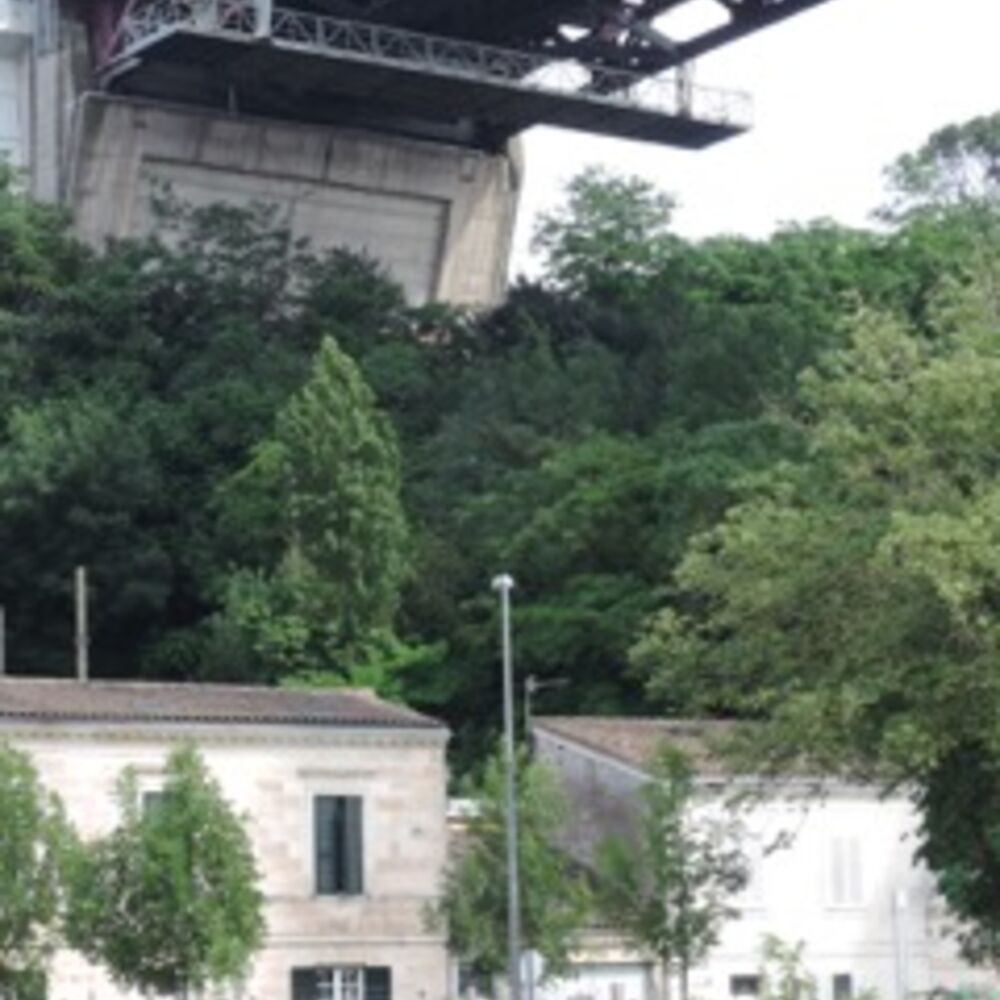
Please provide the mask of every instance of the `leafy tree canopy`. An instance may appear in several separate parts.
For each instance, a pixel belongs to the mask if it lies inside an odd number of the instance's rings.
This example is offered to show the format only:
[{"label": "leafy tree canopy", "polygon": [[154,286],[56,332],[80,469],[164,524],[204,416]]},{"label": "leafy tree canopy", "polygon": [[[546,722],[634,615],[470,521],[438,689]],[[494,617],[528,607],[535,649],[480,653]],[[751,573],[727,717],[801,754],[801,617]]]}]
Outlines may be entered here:
[{"label": "leafy tree canopy", "polygon": [[152,795],[141,795],[134,772],[125,771],[119,783],[120,825],[106,837],[89,846],[75,882],[70,942],[90,959],[104,964],[122,986],[162,996],[183,996],[242,979],[265,934],[256,863],[242,822],[224,798],[199,753],[189,745],[172,752],[166,762],[164,786]]},{"label": "leafy tree canopy", "polygon": [[[805,755],[823,771],[841,771],[913,787],[924,818],[922,854],[938,873],[945,896],[958,914],[974,922],[965,940],[972,955],[991,945],[1000,926],[997,892],[1000,858],[991,817],[1000,789],[995,780],[1000,751],[1000,631],[997,613],[1000,495],[997,491],[998,417],[1000,402],[1000,304],[987,284],[954,290],[940,299],[932,337],[921,335],[889,316],[863,312],[855,322],[850,346],[826,356],[802,377],[795,416],[809,447],[803,460],[783,462],[755,479],[717,527],[696,538],[675,575],[677,593],[632,651],[662,703],[678,710],[734,713],[763,720],[759,749],[771,764]],[[977,796],[983,808],[961,815],[955,808]]]},{"label": "leafy tree canopy", "polygon": [[3,818],[0,835],[0,991],[36,1000],[44,996],[45,973],[50,956],[60,941],[67,900],[65,891],[66,879],[75,851],[75,839],[58,799],[44,789],[29,756],[0,743],[0,814]]},{"label": "leafy tree canopy", "polygon": [[[568,817],[565,802],[553,776],[541,765],[522,757],[519,763],[517,803],[522,942],[526,950],[534,950],[543,957],[545,977],[558,976],[568,970],[572,949],[589,913],[589,892],[581,874],[572,870],[558,843]],[[507,967],[507,895],[504,768],[501,753],[490,757],[473,800],[476,808],[463,842],[455,853],[446,874],[442,900],[431,919],[446,926],[452,951],[486,974],[498,974]]]}]

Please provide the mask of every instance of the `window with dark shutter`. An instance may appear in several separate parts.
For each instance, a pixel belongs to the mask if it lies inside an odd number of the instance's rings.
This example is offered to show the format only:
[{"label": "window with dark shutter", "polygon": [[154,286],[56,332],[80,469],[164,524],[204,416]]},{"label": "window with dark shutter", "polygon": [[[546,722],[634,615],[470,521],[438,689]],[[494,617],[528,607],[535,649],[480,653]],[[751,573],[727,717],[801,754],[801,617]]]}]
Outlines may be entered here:
[{"label": "window with dark shutter", "polygon": [[364,979],[364,1000],[392,1000],[392,970],[388,967],[366,967]]},{"label": "window with dark shutter", "polygon": [[292,970],[292,1000],[316,1000],[317,992],[317,974],[314,968],[297,968]]},{"label": "window with dark shutter", "polygon": [[344,894],[353,895],[363,893],[363,832],[362,799],[357,796],[318,796],[314,801],[316,879],[316,893],[322,895]]}]

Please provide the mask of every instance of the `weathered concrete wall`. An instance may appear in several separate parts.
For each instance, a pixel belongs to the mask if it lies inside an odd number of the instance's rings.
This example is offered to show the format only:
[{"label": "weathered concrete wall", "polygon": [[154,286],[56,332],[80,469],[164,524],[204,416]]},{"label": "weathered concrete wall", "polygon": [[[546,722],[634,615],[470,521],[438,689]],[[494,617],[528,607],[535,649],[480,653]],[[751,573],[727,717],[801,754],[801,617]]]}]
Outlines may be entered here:
[{"label": "weathered concrete wall", "polygon": [[[443,936],[428,929],[424,913],[439,891],[446,846],[444,737],[442,733],[259,726],[108,726],[66,725],[4,726],[2,737],[30,753],[46,785],[61,794],[69,816],[84,837],[94,837],[114,827],[119,815],[114,783],[125,766],[135,767],[140,788],[158,788],[168,750],[181,739],[195,739],[230,803],[245,817],[262,877],[268,936],[245,989],[236,994],[244,1000],[288,1000],[293,967],[348,965],[384,965],[393,968],[393,1000],[444,1000],[447,989],[447,956]],[[322,794],[359,795],[364,799],[364,894],[359,896],[317,896],[314,891],[313,796]],[[124,1000],[101,972],[70,952],[60,953],[50,982],[49,1000]]]},{"label": "weathered concrete wall", "polygon": [[151,193],[159,183],[168,182],[179,197],[196,204],[216,200],[275,203],[280,221],[321,249],[339,245],[365,252],[385,265],[415,303],[437,300],[474,305],[496,303],[504,293],[511,236],[516,214],[520,173],[515,155],[489,155],[459,148],[359,131],[269,121],[90,94],[78,101],[68,165],[69,195],[81,234],[91,242],[148,232],[155,222],[149,210]]}]

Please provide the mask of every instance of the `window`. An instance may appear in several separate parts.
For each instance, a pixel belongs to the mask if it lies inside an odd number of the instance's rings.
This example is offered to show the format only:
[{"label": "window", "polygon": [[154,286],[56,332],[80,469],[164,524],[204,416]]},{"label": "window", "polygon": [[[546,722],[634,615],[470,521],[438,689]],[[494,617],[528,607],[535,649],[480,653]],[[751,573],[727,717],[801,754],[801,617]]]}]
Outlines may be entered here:
[{"label": "window", "polygon": [[730,996],[735,997],[755,997],[759,994],[761,984],[759,975],[735,975],[730,977]]},{"label": "window", "polygon": [[849,974],[835,974],[832,978],[832,1000],[851,1000],[854,994],[852,976]]},{"label": "window", "polygon": [[168,800],[172,793],[161,789],[162,790],[154,790],[144,791],[141,796],[142,811],[145,816],[155,819]]},{"label": "window", "polygon": [[830,905],[841,907],[856,907],[863,905],[863,891],[861,845],[858,837],[836,837],[831,840],[829,900]]},{"label": "window", "polygon": [[390,967],[334,966],[292,969],[292,1000],[392,1000],[392,976]]},{"label": "window", "polygon": [[[362,799],[357,796],[317,796],[314,801],[316,890],[318,895],[355,895],[363,892],[363,856]],[[342,1000],[361,1000],[361,998],[345,997]]]}]

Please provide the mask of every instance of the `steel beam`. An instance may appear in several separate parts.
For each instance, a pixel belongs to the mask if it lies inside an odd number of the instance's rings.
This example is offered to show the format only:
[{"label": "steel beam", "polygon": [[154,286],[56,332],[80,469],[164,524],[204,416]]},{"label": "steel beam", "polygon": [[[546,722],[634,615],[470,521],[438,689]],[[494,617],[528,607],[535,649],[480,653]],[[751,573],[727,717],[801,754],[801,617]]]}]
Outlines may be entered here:
[{"label": "steel beam", "polygon": [[263,0],[138,0],[124,19],[117,35],[118,45],[105,71],[113,76],[117,65],[133,66],[149,47],[176,33],[220,39],[247,40],[266,36],[274,46],[307,54],[328,56],[342,62],[409,70],[433,77],[501,87],[515,100],[517,92],[592,103],[596,107],[637,109],[654,114],[739,130],[750,125],[749,97],[739,92],[693,86],[683,78],[651,79],[646,75],[599,63],[554,63],[551,54],[506,48],[396,28],[382,24],[331,17],[271,5]]}]

